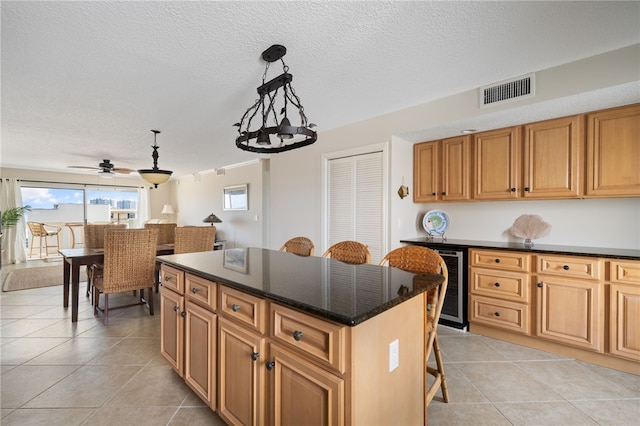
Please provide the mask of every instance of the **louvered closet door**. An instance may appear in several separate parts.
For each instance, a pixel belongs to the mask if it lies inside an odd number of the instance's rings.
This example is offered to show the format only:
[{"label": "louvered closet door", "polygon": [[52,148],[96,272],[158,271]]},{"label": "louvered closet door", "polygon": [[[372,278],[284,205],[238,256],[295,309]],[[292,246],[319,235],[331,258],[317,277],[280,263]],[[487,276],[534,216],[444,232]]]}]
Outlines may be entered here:
[{"label": "louvered closet door", "polygon": [[328,166],[328,245],[345,240],[355,240],[367,245],[371,254],[371,262],[376,265],[382,257],[383,221],[383,152],[376,152],[365,154],[328,160]]}]

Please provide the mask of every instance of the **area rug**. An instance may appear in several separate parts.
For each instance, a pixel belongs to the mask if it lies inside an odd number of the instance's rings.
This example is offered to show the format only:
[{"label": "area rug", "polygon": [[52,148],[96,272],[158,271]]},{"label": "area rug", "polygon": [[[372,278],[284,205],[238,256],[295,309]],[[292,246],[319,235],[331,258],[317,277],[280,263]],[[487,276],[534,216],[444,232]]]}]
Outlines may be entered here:
[{"label": "area rug", "polygon": [[[61,263],[52,266],[34,267],[13,270],[7,273],[3,271],[2,275],[4,279],[3,287],[3,291],[11,291],[50,286],[62,285],[63,279],[63,268]],[[80,273],[85,273],[82,269]]]}]

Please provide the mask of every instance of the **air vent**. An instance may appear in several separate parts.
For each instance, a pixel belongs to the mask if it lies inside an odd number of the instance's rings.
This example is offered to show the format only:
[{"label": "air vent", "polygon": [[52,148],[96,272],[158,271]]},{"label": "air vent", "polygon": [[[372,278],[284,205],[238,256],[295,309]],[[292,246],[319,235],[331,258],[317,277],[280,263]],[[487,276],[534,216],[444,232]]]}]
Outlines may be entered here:
[{"label": "air vent", "polygon": [[480,106],[485,107],[511,101],[517,99],[521,99],[534,96],[535,92],[535,74],[532,73],[527,75],[481,87],[480,92]]},{"label": "air vent", "polygon": [[217,175],[225,175],[225,170],[224,168],[220,168],[215,170]]}]

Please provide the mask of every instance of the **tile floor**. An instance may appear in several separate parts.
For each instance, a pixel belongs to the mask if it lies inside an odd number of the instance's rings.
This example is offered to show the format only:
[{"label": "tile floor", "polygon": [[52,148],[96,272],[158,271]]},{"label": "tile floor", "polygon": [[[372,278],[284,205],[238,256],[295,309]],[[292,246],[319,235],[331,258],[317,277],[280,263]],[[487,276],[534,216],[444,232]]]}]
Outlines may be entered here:
[{"label": "tile floor", "polygon": [[[87,298],[81,297],[78,324],[70,323],[70,310],[62,308],[61,286],[0,293],[0,425],[103,425],[222,425],[222,421],[199,400],[159,355],[159,316],[149,317],[147,309],[136,307],[114,312],[107,328],[94,316]],[[447,405],[438,394],[429,408],[429,425],[640,425],[640,377],[440,326],[439,330],[451,400]],[[4,265],[3,274],[15,266]]]}]

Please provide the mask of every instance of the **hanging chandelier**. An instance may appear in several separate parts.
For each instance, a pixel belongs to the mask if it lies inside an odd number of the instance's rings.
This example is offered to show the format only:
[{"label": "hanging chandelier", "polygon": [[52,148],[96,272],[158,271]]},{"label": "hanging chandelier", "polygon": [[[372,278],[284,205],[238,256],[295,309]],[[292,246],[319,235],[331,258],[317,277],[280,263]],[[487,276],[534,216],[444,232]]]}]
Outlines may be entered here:
[{"label": "hanging chandelier", "polygon": [[[317,125],[308,122],[302,105],[291,84],[293,76],[288,72],[289,68],[282,59],[286,52],[286,48],[281,45],[273,45],[262,53],[262,57],[266,64],[262,80],[262,85],[257,88],[259,98],[244,114],[240,122],[234,124],[238,129],[239,135],[236,139],[236,146],[242,150],[260,153],[278,153],[313,144],[317,139],[317,133],[311,129]],[[283,66],[283,73],[267,82],[266,78],[270,64],[280,59]],[[288,110],[296,107],[300,120],[300,126],[292,125]]]},{"label": "hanging chandelier", "polygon": [[154,134],[154,145],[152,146],[153,150],[152,156],[153,160],[153,169],[141,169],[137,171],[143,179],[152,184],[157,188],[159,184],[166,183],[164,182],[168,181],[173,172],[172,171],[164,170],[159,169],[157,165],[159,155],[158,152],[158,148],[156,140],[157,134],[162,133],[158,130],[151,130]]}]

